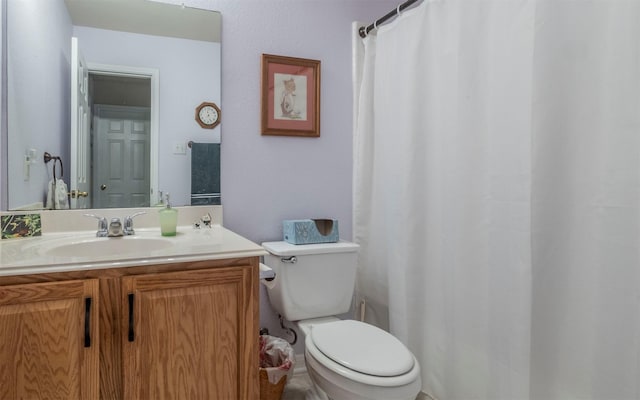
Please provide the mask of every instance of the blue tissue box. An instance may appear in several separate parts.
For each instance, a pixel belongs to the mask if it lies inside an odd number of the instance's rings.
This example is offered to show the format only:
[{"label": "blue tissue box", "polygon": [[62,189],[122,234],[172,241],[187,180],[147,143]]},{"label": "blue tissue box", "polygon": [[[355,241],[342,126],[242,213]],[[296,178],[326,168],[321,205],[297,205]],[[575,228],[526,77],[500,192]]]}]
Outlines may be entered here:
[{"label": "blue tissue box", "polygon": [[298,245],[299,244],[328,243],[339,241],[338,225],[338,221],[334,219],[306,219],[304,220],[287,220],[283,221],[283,232],[284,240],[289,243]]}]

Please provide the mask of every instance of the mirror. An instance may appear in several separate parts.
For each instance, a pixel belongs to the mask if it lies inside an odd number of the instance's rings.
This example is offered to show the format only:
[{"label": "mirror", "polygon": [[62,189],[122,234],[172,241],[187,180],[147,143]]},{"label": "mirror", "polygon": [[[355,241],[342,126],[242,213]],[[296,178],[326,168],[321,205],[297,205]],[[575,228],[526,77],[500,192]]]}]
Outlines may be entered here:
[{"label": "mirror", "polygon": [[[68,196],[72,207],[83,208],[118,207],[142,207],[157,204],[160,192],[170,193],[172,205],[192,205],[191,168],[192,158],[189,143],[220,143],[220,127],[205,130],[195,120],[195,110],[203,102],[211,102],[221,106],[220,93],[221,16],[218,12],[190,7],[196,0],[7,0],[3,20],[6,25],[6,81],[7,101],[6,158],[7,176],[0,184],[4,186],[6,209],[27,209],[45,205],[55,161],[44,164],[44,152],[60,157],[55,173],[75,196]],[[219,150],[218,146],[216,178],[218,192],[204,199],[209,204],[219,204]],[[121,132],[122,140],[105,139],[105,132],[110,129]],[[86,94],[87,104],[72,103],[75,91]],[[75,68],[72,39],[76,37],[79,68]],[[72,79],[73,69],[87,73]],[[82,141],[82,126],[89,135]]]}]

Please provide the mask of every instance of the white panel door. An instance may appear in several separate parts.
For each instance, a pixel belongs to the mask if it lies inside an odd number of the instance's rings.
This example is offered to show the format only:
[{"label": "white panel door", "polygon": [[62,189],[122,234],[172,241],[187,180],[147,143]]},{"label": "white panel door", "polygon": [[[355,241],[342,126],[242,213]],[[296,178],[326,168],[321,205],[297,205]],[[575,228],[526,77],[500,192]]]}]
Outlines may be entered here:
[{"label": "white panel door", "polygon": [[145,207],[149,206],[150,192],[150,109],[145,107],[136,107],[101,105],[95,105],[94,109],[93,186],[94,200],[93,208],[100,208]]}]

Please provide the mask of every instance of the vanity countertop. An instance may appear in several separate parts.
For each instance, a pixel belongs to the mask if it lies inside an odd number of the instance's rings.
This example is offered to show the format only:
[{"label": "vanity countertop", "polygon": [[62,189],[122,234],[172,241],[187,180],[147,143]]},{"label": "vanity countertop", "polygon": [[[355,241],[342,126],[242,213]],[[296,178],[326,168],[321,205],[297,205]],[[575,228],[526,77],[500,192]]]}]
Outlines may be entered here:
[{"label": "vanity countertop", "polygon": [[177,235],[173,237],[161,236],[159,228],[146,228],[136,229],[136,235],[113,238],[97,238],[94,231],[86,231],[47,233],[36,237],[21,239],[0,240],[0,276],[5,276],[125,267],[183,262],[261,256],[267,253],[262,247],[219,225],[214,225],[210,228],[195,229],[190,226],[179,226]]}]

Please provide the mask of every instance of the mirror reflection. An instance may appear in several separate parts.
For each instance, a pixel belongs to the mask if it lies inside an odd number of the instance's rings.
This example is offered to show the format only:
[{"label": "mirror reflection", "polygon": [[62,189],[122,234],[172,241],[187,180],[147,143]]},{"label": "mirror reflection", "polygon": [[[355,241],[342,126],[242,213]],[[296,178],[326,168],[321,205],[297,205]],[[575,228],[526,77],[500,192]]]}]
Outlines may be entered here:
[{"label": "mirror reflection", "polygon": [[[71,208],[134,207],[152,206],[160,202],[160,192],[171,193],[172,205],[219,204],[219,156],[220,126],[208,130],[196,122],[195,110],[203,101],[220,105],[220,13],[188,7],[189,1],[179,1],[186,6],[143,0],[7,0],[7,50],[8,177],[7,181],[8,209],[44,208],[51,183],[55,183],[53,193],[60,193],[59,180],[67,187],[67,201]],[[208,171],[204,188],[202,182],[192,183],[192,163]],[[60,158],[54,177],[54,162],[44,163],[44,152]],[[50,207],[64,208],[64,201],[55,196]],[[195,144],[199,157],[193,157],[189,142]]]}]

